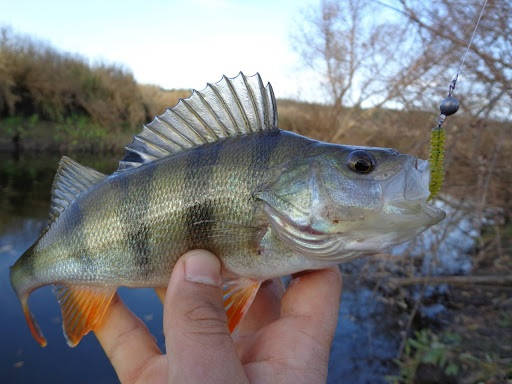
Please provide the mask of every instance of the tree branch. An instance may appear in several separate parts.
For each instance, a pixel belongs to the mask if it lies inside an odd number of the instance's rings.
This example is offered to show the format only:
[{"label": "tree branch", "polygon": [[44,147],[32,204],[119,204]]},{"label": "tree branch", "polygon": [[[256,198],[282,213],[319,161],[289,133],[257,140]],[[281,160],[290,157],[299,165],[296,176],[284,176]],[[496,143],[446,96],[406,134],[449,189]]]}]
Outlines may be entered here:
[{"label": "tree branch", "polygon": [[424,276],[400,278],[392,278],[388,280],[390,284],[397,286],[420,285],[418,284],[430,285],[447,284],[459,286],[468,285],[480,285],[497,286],[512,287],[512,275],[485,275],[483,276]]}]

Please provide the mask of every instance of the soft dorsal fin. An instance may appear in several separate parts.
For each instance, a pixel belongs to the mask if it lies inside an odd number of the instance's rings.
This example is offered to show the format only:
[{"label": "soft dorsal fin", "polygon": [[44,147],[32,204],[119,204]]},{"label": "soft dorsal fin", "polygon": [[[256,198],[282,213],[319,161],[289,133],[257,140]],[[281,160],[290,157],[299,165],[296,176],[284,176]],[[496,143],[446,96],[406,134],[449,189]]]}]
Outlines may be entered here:
[{"label": "soft dorsal fin", "polygon": [[208,84],[206,88],[201,91],[194,90],[189,98],[180,100],[177,105],[158,116],[150,123],[144,126],[142,131],[134,137],[132,143],[127,146],[125,156],[120,162],[117,172],[136,167],[163,157],[229,137],[249,134],[260,131],[277,129],[277,112],[275,99],[270,82],[265,87],[259,74],[248,77],[241,72],[237,77],[228,79],[225,75],[217,84]]},{"label": "soft dorsal fin", "polygon": [[68,157],[63,156],[59,163],[52,187],[51,198],[51,205],[49,215],[48,228],[79,194],[87,190],[93,185],[104,179],[105,175],[91,168],[86,167]]}]

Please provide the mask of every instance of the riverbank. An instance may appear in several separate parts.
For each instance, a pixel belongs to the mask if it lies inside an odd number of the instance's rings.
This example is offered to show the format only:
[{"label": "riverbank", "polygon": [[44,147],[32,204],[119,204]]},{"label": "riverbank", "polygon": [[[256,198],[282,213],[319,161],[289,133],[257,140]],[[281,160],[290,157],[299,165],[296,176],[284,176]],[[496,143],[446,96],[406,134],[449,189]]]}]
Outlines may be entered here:
[{"label": "riverbank", "polygon": [[138,84],[129,70],[120,65],[103,63],[91,63],[85,58],[73,53],[61,52],[46,43],[25,35],[15,33],[9,28],[0,26],[0,150],[80,150],[97,152],[114,150],[123,146],[123,141],[135,133],[141,125],[177,102],[179,98],[189,96],[189,90],[168,90],[152,85]]}]

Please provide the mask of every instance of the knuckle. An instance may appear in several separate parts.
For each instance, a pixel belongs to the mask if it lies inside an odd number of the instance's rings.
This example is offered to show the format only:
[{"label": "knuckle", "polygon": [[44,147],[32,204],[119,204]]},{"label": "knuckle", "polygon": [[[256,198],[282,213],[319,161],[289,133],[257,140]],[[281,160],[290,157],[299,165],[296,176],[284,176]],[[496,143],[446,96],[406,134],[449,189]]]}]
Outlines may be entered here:
[{"label": "knuckle", "polygon": [[197,336],[209,335],[213,336],[214,335],[224,336],[229,335],[226,321],[226,317],[224,309],[209,302],[203,302],[195,305],[184,313],[184,319],[186,322],[186,328],[189,334]]},{"label": "knuckle", "polygon": [[329,278],[332,279],[333,283],[337,285],[341,285],[342,283],[342,276],[341,271],[340,271],[338,266],[337,266],[335,267],[334,267],[327,269]]},{"label": "knuckle", "polygon": [[105,350],[107,357],[112,361],[116,361],[120,360],[123,355],[126,346],[135,338],[142,334],[146,333],[147,329],[145,325],[138,319],[132,326],[123,332],[120,333],[109,348]]}]

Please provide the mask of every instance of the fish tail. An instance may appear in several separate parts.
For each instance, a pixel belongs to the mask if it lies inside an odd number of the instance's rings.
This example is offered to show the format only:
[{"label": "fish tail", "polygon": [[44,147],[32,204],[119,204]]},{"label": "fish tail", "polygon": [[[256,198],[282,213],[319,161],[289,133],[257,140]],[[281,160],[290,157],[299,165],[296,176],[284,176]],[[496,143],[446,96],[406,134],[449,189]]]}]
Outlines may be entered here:
[{"label": "fish tail", "polygon": [[[73,347],[77,345],[83,336],[99,327],[118,287],[110,286],[95,286],[63,283],[56,285],[55,290],[61,309],[64,334],[69,346]],[[36,289],[47,284],[39,281],[34,274],[34,263],[33,246],[22,255],[10,269],[10,276],[11,284],[20,302],[28,326],[32,335],[41,347],[45,347],[47,342],[29,309],[28,300],[30,293]]]},{"label": "fish tail", "polygon": [[35,247],[33,246],[23,254],[14,265],[10,267],[10,278],[11,284],[20,302],[26,321],[34,339],[38,342],[41,347],[45,347],[47,342],[32,314],[29,309],[28,300],[30,293],[40,285],[34,284],[34,277],[32,273],[32,249]]}]

